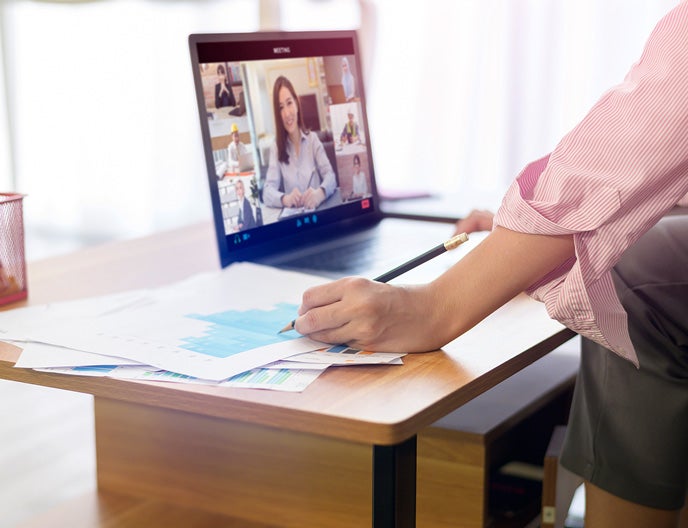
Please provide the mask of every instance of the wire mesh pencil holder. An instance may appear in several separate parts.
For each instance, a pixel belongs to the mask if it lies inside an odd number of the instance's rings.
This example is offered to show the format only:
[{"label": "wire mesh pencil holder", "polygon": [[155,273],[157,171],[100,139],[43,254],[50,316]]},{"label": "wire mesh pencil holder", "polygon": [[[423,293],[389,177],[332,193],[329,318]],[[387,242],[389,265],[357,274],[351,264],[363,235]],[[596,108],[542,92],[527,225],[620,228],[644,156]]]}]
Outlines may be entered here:
[{"label": "wire mesh pencil holder", "polygon": [[23,195],[8,193],[0,193],[0,306],[26,298],[28,293],[27,284],[24,237],[23,212]]}]

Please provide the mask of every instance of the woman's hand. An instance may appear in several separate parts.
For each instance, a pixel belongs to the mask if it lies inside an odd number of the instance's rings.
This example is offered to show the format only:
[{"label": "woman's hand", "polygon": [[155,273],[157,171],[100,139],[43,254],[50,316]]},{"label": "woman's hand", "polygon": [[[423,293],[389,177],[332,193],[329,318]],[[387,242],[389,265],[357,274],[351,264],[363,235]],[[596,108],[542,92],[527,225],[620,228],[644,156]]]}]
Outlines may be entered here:
[{"label": "woman's hand", "polygon": [[289,194],[284,194],[281,199],[282,205],[285,207],[295,208],[296,207],[303,207],[303,196],[298,188],[294,188]]},{"label": "woman's hand", "polygon": [[356,348],[369,351],[420,352],[437,349],[453,338],[441,330],[443,314],[436,308],[441,305],[435,301],[431,285],[403,287],[381,283],[358,277],[348,277],[324,285],[311,288],[304,293],[295,328],[298,332],[320,341],[331,343],[344,343]]},{"label": "woman's hand", "polygon": [[312,210],[316,209],[325,199],[325,191],[321,188],[314,189],[310,187],[302,194],[303,206],[304,208]]},{"label": "woman's hand", "polygon": [[457,221],[455,225],[454,235],[456,235],[464,232],[469,233],[479,231],[491,231],[493,226],[494,215],[491,211],[474,209],[465,217]]}]

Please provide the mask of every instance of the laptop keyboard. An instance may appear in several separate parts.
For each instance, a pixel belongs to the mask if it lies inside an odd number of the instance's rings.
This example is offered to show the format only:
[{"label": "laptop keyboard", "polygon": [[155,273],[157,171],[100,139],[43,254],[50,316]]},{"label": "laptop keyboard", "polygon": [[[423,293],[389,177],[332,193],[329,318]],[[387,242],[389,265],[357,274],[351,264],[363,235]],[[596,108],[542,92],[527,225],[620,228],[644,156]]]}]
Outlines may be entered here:
[{"label": "laptop keyboard", "polygon": [[[431,222],[417,222],[405,220],[386,219],[375,228],[344,239],[340,239],[322,247],[290,255],[282,255],[280,260],[272,262],[280,267],[336,278],[347,275],[361,275],[369,278],[373,278],[394,268],[417,256],[445,240],[451,232],[451,225]],[[426,264],[423,268],[428,268],[431,264]]]},{"label": "laptop keyboard", "polygon": [[289,267],[304,269],[321,270],[344,274],[357,274],[377,269],[385,265],[381,258],[380,240],[359,240],[354,242],[309,255],[296,258],[285,263]]}]

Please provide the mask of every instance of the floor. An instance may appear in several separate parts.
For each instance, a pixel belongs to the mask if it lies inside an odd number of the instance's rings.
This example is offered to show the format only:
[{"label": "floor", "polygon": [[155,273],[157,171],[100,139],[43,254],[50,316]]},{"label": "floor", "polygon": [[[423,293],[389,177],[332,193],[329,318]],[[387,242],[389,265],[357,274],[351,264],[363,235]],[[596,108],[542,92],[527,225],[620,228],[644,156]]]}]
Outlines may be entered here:
[{"label": "floor", "polygon": [[62,502],[95,487],[95,447],[92,405],[94,400],[88,395],[0,380],[0,468],[0,528],[14,528],[20,526],[22,522]]},{"label": "floor", "polygon": [[[20,526],[22,522],[68,499],[95,487],[95,443],[93,431],[92,397],[88,395],[0,380],[0,491],[0,528],[14,528]],[[75,237],[62,237],[49,233],[27,229],[25,242],[27,259],[34,260],[70,252],[86,246],[93,242]]]}]

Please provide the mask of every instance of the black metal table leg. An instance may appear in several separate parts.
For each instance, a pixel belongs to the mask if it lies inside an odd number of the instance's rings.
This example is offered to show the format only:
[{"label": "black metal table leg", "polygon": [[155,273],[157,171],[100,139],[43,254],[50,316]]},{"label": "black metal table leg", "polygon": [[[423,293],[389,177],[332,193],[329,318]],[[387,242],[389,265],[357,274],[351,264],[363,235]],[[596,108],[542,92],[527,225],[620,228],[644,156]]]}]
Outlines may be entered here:
[{"label": "black metal table leg", "polygon": [[416,490],[417,438],[414,436],[399,444],[390,446],[374,446],[373,451],[373,528],[414,528],[416,513]]}]

